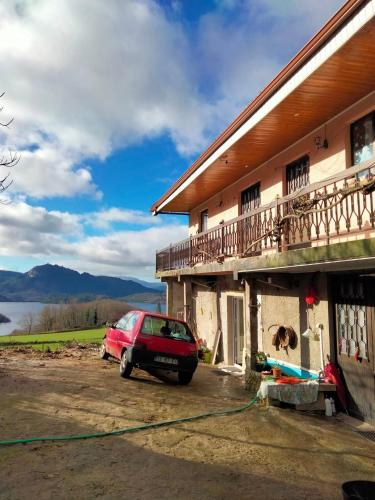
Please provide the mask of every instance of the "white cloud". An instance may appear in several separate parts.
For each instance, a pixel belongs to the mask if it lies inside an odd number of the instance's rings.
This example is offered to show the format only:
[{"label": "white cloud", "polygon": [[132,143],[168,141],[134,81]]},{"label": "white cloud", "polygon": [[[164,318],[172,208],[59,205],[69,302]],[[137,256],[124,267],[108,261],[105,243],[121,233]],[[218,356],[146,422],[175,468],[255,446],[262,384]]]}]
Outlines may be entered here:
[{"label": "white cloud", "polygon": [[90,213],[82,218],[85,223],[97,228],[106,229],[110,228],[112,223],[138,224],[141,225],[156,225],[161,223],[161,219],[139,210],[123,209],[113,207],[106,210]]},{"label": "white cloud", "polygon": [[171,243],[171,238],[174,242],[186,237],[186,227],[181,225],[168,225],[137,231],[119,231],[115,233],[104,236],[87,237],[83,240],[69,245],[69,251],[70,255],[78,257],[84,261],[88,261],[95,265],[100,265],[111,266],[117,270],[117,274],[124,274],[124,268],[128,273],[128,269],[140,268],[154,265],[156,250],[164,247]]},{"label": "white cloud", "polygon": [[182,2],[172,1],[171,6],[176,15],[169,18],[169,10],[155,0],[3,0],[0,4],[0,33],[1,89],[7,90],[4,115],[15,117],[11,130],[0,130],[0,141],[23,152],[21,165],[14,171],[14,190],[37,198],[84,195],[100,197],[101,193],[94,183],[89,166],[92,158],[105,159],[117,149],[164,133],[169,134],[181,155],[198,152],[207,145],[208,140],[236,115],[276,73],[285,62],[285,50],[293,55],[303,40],[319,27],[340,4],[339,0],[312,2],[287,0],[217,0],[217,9],[201,17],[196,28],[187,29],[177,14],[183,10]]},{"label": "white cloud", "polygon": [[[58,234],[68,236],[73,236],[81,233],[81,229],[78,216],[66,212],[54,211],[48,211],[43,207],[34,207],[22,201],[16,202],[1,206],[0,215],[0,227],[3,229],[5,236],[7,231],[20,231],[20,235],[23,231],[28,233],[32,232],[47,234],[45,235]],[[15,247],[18,241],[12,239],[8,244],[5,237],[1,242],[0,247],[8,246]]]},{"label": "white cloud", "polygon": [[86,167],[82,166],[78,166],[81,160],[80,156],[76,153],[72,154],[59,147],[47,144],[32,152],[27,150],[20,153],[20,161],[18,165],[11,170],[12,177],[14,184],[11,191],[21,192],[37,198],[62,196],[63,197],[67,196],[71,197],[83,195],[90,195],[98,200],[102,197],[102,193],[93,184],[90,170]]},{"label": "white cloud", "polygon": [[197,58],[200,62],[200,74],[211,85],[211,96],[220,130],[224,122],[228,124],[271,81],[282,68],[302,47],[342,4],[344,0],[322,0],[318,1],[284,0],[217,0],[217,10],[208,13],[199,20]]},{"label": "white cloud", "polygon": [[[148,216],[141,212],[112,209],[106,212],[106,231],[100,236],[89,236],[84,232],[88,216],[57,211],[48,211],[42,207],[33,207],[21,200],[8,205],[2,206],[0,212],[0,256],[8,257],[33,258],[56,263],[94,274],[106,274],[116,276],[131,275],[151,279],[155,268],[155,251],[185,238],[187,234],[187,226],[174,222],[164,223],[160,220],[156,227],[146,227],[141,230],[125,230],[113,232],[109,224],[120,219],[130,224],[146,221]],[[97,213],[99,221],[103,213]]]},{"label": "white cloud", "polygon": [[171,136],[180,152],[190,153],[202,147],[206,140],[204,130],[209,118],[209,105],[204,104],[196,91],[189,69],[189,50],[183,30],[175,23],[167,19],[162,8],[153,0],[113,0],[105,2],[101,0],[38,0],[30,1],[8,0],[0,4],[0,31],[1,85],[6,91],[6,109],[15,119],[11,131],[4,131],[7,143],[19,149],[26,149],[31,144],[38,145],[39,149],[23,153],[22,164],[15,173],[15,189],[35,197],[73,196],[79,192],[93,194],[95,190],[89,169],[80,165],[95,157],[104,159],[116,149],[165,132]]}]

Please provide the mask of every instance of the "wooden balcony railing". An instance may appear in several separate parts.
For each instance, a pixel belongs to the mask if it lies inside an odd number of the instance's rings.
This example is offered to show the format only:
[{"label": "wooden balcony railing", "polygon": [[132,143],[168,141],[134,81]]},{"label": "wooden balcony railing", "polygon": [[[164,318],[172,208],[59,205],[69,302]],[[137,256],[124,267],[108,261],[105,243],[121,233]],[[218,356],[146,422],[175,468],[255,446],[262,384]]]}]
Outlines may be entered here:
[{"label": "wooden balcony railing", "polygon": [[371,160],[358,166],[352,167],[321,182],[312,184],[298,191],[199,234],[193,236],[157,252],[156,259],[156,272],[170,270],[214,262],[221,262],[225,259],[252,256],[273,252],[280,252],[295,248],[322,245],[345,240],[348,236],[353,237],[361,237],[372,232],[375,237],[375,162]]}]

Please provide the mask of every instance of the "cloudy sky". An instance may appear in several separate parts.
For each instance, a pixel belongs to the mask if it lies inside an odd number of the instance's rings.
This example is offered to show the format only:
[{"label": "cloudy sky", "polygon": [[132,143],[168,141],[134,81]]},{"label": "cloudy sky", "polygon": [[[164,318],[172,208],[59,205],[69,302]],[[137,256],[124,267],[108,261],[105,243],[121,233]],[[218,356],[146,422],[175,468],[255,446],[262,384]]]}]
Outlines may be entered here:
[{"label": "cloudy sky", "polygon": [[153,279],[155,250],[187,236],[186,219],[179,217],[150,215],[149,207],[209,144],[262,89],[344,2],[338,0],[0,0],[0,93],[6,91],[1,100],[1,121],[14,120],[9,128],[0,127],[0,144],[4,152],[18,150],[21,160],[11,172],[13,184],[1,198],[4,204],[0,205],[0,268],[25,272],[33,266],[50,262],[92,273]]}]

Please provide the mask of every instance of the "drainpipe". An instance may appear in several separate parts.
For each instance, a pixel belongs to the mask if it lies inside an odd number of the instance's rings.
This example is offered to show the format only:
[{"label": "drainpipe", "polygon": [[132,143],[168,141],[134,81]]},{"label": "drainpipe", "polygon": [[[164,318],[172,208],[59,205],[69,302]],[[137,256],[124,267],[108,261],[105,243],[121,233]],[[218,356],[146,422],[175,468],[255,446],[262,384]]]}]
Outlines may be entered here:
[{"label": "drainpipe", "polygon": [[321,371],[324,371],[325,364],[324,363],[324,359],[323,340],[323,324],[318,324],[317,326],[316,324],[319,333],[320,345],[320,367]]}]

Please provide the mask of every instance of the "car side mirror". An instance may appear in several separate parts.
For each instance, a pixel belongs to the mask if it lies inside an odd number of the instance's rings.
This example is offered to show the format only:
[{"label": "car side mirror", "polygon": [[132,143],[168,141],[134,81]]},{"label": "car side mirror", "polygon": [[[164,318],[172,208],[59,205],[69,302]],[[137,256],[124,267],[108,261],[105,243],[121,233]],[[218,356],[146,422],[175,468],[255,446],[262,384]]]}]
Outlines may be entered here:
[{"label": "car side mirror", "polygon": [[117,324],[118,323],[110,322],[106,322],[106,327],[113,328],[115,328]]}]

